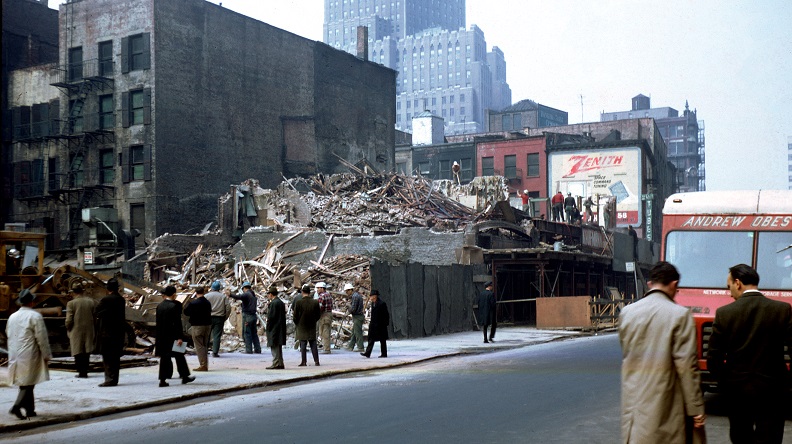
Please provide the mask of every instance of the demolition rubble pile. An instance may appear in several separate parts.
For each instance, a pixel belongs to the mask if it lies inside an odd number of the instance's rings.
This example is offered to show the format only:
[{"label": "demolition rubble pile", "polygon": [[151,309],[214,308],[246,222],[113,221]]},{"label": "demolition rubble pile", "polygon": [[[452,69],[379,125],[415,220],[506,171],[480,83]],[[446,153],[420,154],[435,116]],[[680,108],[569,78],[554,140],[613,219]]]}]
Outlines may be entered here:
[{"label": "demolition rubble pile", "polygon": [[[242,282],[249,281],[258,297],[259,333],[263,336],[267,308],[266,291],[271,286],[278,287],[280,298],[287,303],[288,335],[293,338],[294,328],[291,310],[292,302],[302,286],[325,282],[334,298],[334,320],[332,328],[332,341],[339,347],[350,338],[352,326],[351,317],[345,314],[350,299],[342,290],[344,284],[350,283],[365,297],[370,291],[369,258],[357,255],[344,255],[325,259],[325,254],[334,236],[367,233],[397,232],[403,227],[430,227],[435,230],[458,230],[486,215],[448,197],[450,186],[423,178],[392,174],[371,175],[339,174],[328,176],[320,174],[309,178],[286,179],[276,190],[261,189],[257,180],[249,179],[236,187],[235,197],[230,193],[219,199],[222,226],[233,198],[237,197],[240,219],[239,226],[274,225],[276,230],[294,234],[280,241],[271,241],[258,256],[248,260],[236,261],[228,250],[206,249],[199,245],[194,251],[174,255],[149,249],[149,262],[146,272],[147,279],[159,275],[160,286],[175,285],[179,292],[179,300],[188,300],[197,286],[210,286],[216,279],[223,283],[224,291],[239,293]],[[235,307],[226,325],[222,349],[232,351],[243,349],[239,303],[231,303]],[[319,230],[331,234],[326,244],[291,250],[288,243],[305,232]],[[320,250],[320,255],[306,268],[300,268],[293,257]],[[152,343],[153,339],[138,332],[138,345]],[[135,304],[140,307],[155,300],[142,299]],[[162,261],[163,255],[172,261]]]},{"label": "demolition rubble pile", "polygon": [[430,227],[443,230],[455,230],[479,217],[476,211],[448,197],[432,181],[422,177],[388,174],[363,176],[351,174],[337,174],[332,176],[317,175],[310,178],[298,178],[287,180],[277,190],[284,197],[276,200],[278,222],[296,219],[290,216],[294,209],[294,192],[299,189],[308,191],[299,195],[299,199],[310,208],[310,221],[307,226],[329,232],[352,233],[360,232],[364,233],[381,231],[395,232],[404,227]]}]

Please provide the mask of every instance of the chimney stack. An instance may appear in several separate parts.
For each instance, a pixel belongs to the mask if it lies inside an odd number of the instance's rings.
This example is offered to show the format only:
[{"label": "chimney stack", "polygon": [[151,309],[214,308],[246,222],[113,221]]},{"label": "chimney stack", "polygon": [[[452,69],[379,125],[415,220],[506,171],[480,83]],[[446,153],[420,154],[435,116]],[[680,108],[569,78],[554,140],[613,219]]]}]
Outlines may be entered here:
[{"label": "chimney stack", "polygon": [[357,26],[357,57],[365,61],[368,61],[368,26]]}]

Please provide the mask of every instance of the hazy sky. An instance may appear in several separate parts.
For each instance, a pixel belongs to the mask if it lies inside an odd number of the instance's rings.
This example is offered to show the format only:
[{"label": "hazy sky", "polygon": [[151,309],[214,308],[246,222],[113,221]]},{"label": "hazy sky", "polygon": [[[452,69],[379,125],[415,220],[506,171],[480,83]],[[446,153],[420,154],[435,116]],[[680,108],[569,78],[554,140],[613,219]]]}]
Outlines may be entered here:
[{"label": "hazy sky", "polygon": [[[651,97],[652,107],[671,107],[682,113],[686,99],[704,123],[706,148],[706,189],[788,188],[787,140],[792,134],[792,4],[787,0],[666,0],[662,1],[516,0],[467,0],[467,27],[475,23],[484,33],[489,48],[496,45],[504,51],[513,102],[528,99],[569,112],[569,122],[599,121],[600,113],[630,110],[632,97],[640,93]],[[322,41],[323,0],[222,0],[223,6],[312,40]]]}]

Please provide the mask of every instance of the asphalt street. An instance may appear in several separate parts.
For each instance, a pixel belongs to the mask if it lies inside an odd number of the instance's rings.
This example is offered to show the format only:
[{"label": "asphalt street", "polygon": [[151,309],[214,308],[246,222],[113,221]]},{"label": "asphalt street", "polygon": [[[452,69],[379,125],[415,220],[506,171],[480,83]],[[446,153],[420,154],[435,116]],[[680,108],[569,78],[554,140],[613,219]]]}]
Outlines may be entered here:
[{"label": "asphalt street", "polygon": [[[75,423],[46,427],[5,437],[17,443],[36,442],[80,443],[91,442],[138,443],[148,441],[178,443],[211,442],[336,442],[433,443],[440,442],[533,443],[619,443],[619,376],[620,352],[616,335],[607,334],[478,355],[454,357],[395,369],[376,370],[312,382],[255,390],[175,404]],[[710,443],[728,442],[727,420],[718,414],[717,397],[707,394],[709,417],[707,432]],[[787,421],[786,442],[792,442],[792,421]]]}]

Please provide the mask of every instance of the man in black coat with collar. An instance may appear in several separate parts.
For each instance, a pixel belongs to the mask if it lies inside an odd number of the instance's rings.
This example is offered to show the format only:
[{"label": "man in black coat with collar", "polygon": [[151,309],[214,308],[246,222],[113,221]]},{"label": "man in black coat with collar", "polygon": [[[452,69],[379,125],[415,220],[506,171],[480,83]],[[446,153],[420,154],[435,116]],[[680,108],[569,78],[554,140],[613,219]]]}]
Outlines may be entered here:
[{"label": "man in black coat with collar", "polygon": [[173,374],[173,365],[171,358],[175,359],[178,373],[182,379],[182,384],[186,384],[195,380],[195,376],[191,376],[185,359],[184,352],[174,351],[174,345],[182,346],[184,335],[182,321],[183,306],[180,301],[175,300],[176,290],[174,286],[167,286],[163,292],[163,300],[156,308],[156,342],[155,349],[156,355],[160,357],[159,378],[161,388],[169,385],[167,381]]},{"label": "man in black coat with collar", "polygon": [[94,351],[102,355],[105,377],[105,381],[98,386],[103,387],[116,386],[119,381],[120,359],[123,353],[126,330],[125,310],[126,302],[119,292],[120,286],[117,279],[111,278],[106,285],[107,295],[100,300],[95,309],[96,327],[96,346]]},{"label": "man in black coat with collar", "polygon": [[[493,342],[497,326],[496,315],[496,299],[492,290],[493,286],[492,282],[487,282],[485,285],[485,290],[480,293],[477,300],[478,310],[478,321],[483,330],[484,336],[484,343]],[[487,328],[488,326],[492,326],[490,328],[489,340],[488,341]]]},{"label": "man in black coat with collar", "polygon": [[730,424],[730,437],[733,443],[782,443],[784,431],[784,397],[788,388],[790,374],[784,359],[784,344],[792,350],[792,308],[789,304],[768,299],[758,290],[759,274],[745,263],[729,268],[727,286],[735,301],[717,309],[709,342],[707,365],[709,370],[718,381],[728,401],[728,413]]},{"label": "man in black coat with collar", "polygon": [[269,302],[266,326],[267,343],[270,348],[273,359],[272,365],[265,369],[284,369],[285,367],[283,359],[282,346],[286,344],[286,339],[287,333],[285,305],[278,296],[278,291],[276,287],[269,287],[267,294]]},{"label": "man in black coat with collar", "polygon": [[369,325],[368,344],[365,352],[360,354],[368,359],[373,351],[374,342],[379,340],[381,351],[380,358],[387,358],[387,352],[388,327],[390,320],[389,312],[386,303],[380,299],[378,290],[372,290],[369,295],[371,308],[371,317]]}]

